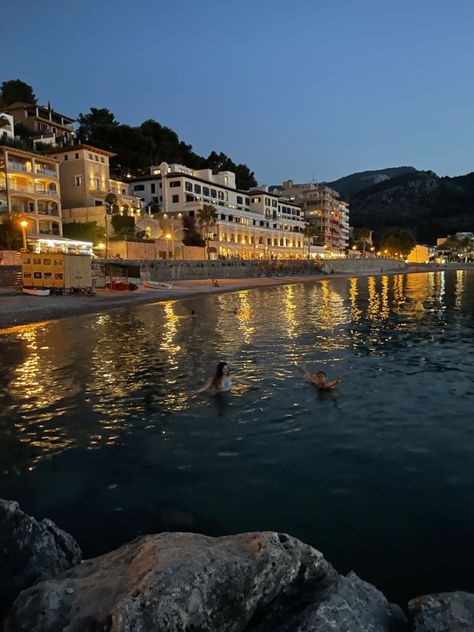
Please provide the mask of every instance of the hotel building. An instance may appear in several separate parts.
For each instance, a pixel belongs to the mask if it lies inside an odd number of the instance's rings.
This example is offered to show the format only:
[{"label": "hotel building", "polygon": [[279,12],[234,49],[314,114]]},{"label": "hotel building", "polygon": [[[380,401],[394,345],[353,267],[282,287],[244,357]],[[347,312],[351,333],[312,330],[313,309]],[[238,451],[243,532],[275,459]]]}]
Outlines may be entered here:
[{"label": "hotel building", "polygon": [[140,197],[128,195],[128,184],[111,178],[109,161],[115,154],[111,152],[87,145],[72,145],[54,149],[49,152],[59,163],[59,175],[61,186],[61,199],[63,210],[63,223],[80,222],[78,223],[96,221],[98,225],[105,226],[106,216],[106,199],[109,194],[115,195],[115,200],[111,209],[112,213],[139,217],[141,213]]},{"label": "hotel building", "polygon": [[56,112],[49,106],[37,106],[39,105],[16,102],[4,109],[5,112],[13,117],[15,124],[21,124],[32,132],[33,136],[37,137],[35,140],[54,146],[59,145],[65,145],[72,142],[75,134],[74,125],[74,119]]},{"label": "hotel building", "polygon": [[24,219],[28,222],[27,233],[29,237],[37,238],[43,235],[62,236],[62,218],[60,196],[60,186],[58,168],[58,161],[54,158],[5,146],[0,146],[0,221],[13,218]]},{"label": "hotel building", "polygon": [[336,254],[343,253],[349,247],[349,206],[340,196],[338,192],[326,186],[318,185],[314,183],[295,184],[292,180],[286,180],[279,189],[280,193],[286,196],[301,206],[305,219],[316,228],[317,234],[313,240],[316,245],[323,246],[327,251]]},{"label": "hotel building", "polygon": [[303,231],[305,224],[300,207],[278,194],[270,193],[265,186],[248,191],[240,191],[236,188],[235,173],[228,171],[215,173],[209,169],[194,170],[178,164],[161,163],[158,167],[152,167],[150,175],[129,180],[130,191],[141,198],[143,203],[173,217],[188,216],[196,219],[196,228],[200,229],[198,224],[199,210],[205,205],[212,205],[217,211],[217,223],[210,228],[210,246],[216,254],[222,257],[237,257],[247,259],[270,258],[302,258],[305,252]]}]

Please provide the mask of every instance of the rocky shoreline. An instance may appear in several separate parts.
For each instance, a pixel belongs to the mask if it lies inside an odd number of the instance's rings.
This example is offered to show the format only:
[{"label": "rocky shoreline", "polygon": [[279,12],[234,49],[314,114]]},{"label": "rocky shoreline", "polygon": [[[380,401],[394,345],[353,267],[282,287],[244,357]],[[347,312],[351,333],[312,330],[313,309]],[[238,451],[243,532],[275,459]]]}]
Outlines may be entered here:
[{"label": "rocky shoreline", "polygon": [[346,576],[340,575],[319,551],[286,534],[271,532],[248,533],[217,538],[191,533],[162,533],[140,537],[114,551],[90,560],[82,560],[79,546],[72,537],[46,518],[40,522],[24,513],[15,501],[0,500],[0,605],[4,619],[4,632],[90,632],[95,631],[126,632],[334,632],[457,632],[474,629],[474,594],[455,592],[418,597],[408,602],[408,617],[398,605],[390,604],[380,591],[351,572]]}]

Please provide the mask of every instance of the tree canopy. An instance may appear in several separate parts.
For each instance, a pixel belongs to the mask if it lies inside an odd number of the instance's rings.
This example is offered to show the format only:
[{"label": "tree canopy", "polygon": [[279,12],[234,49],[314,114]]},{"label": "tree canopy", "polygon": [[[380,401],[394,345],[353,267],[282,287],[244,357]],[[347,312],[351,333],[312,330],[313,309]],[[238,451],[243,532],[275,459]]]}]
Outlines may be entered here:
[{"label": "tree canopy", "polygon": [[381,250],[387,250],[390,255],[401,255],[405,257],[409,254],[416,244],[415,240],[410,232],[401,228],[397,228],[386,232],[383,236],[381,243]]},{"label": "tree canopy", "polygon": [[192,146],[180,140],[176,132],[152,119],[147,120],[137,127],[121,124],[110,110],[91,108],[89,113],[78,115],[78,137],[81,142],[90,144],[115,153],[115,157],[111,159],[111,171],[117,178],[123,178],[129,175],[138,176],[148,174],[150,165],[157,165],[163,162],[183,164],[193,169],[209,168],[218,171],[228,170],[235,172],[237,188],[246,190],[257,185],[254,173],[244,164],[235,164],[225,153],[212,151],[206,159],[194,152]]},{"label": "tree canopy", "polygon": [[7,106],[17,102],[21,102],[31,104],[36,104],[37,100],[32,87],[19,79],[14,80],[7,80],[2,83],[0,89],[0,105]]}]

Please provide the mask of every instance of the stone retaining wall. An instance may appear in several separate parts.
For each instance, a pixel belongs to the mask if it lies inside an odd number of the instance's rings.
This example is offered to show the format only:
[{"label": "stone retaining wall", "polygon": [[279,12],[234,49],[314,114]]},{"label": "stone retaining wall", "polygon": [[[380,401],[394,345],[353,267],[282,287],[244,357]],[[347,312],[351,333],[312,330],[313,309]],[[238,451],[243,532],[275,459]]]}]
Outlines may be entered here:
[{"label": "stone retaining wall", "polygon": [[230,278],[253,278],[267,276],[285,276],[316,275],[321,273],[321,264],[313,260],[290,260],[286,261],[278,260],[252,261],[232,260],[227,261],[216,260],[212,261],[165,261],[147,262],[151,280],[156,281],[164,280],[168,281],[189,279]]},{"label": "stone retaining wall", "polygon": [[402,261],[396,259],[382,258],[362,258],[360,259],[336,259],[326,260],[323,267],[323,272],[328,273],[377,273],[385,271],[407,271],[407,265]]},{"label": "stone retaining wall", "polygon": [[0,265],[0,287],[8,287],[12,286],[19,285],[21,281],[21,265]]}]

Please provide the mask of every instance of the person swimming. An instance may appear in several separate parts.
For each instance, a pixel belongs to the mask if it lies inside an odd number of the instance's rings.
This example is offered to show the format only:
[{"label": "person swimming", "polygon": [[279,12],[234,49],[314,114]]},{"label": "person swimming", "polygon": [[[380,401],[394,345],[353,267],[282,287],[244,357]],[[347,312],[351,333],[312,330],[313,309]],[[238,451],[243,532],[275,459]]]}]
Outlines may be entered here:
[{"label": "person swimming", "polygon": [[228,366],[226,362],[220,361],[217,366],[215,375],[206,382],[206,384],[196,391],[198,393],[203,392],[209,389],[212,389],[214,394],[231,390],[234,383],[249,384],[246,380],[236,375],[231,375]]},{"label": "person swimming", "polygon": [[328,391],[332,389],[337,384],[342,381],[342,377],[338,376],[333,380],[329,381],[328,382],[327,377],[324,371],[320,371],[316,373],[310,373],[304,368],[304,374],[308,382],[314,385],[320,390],[324,391]]}]

